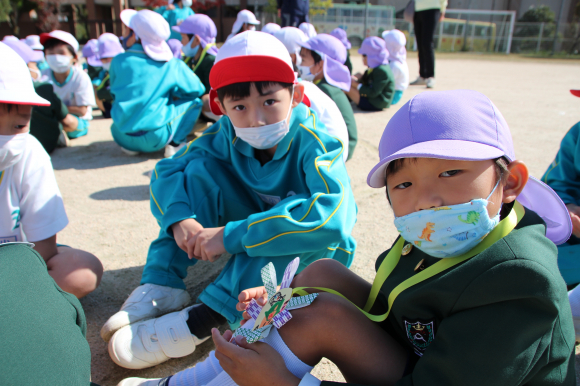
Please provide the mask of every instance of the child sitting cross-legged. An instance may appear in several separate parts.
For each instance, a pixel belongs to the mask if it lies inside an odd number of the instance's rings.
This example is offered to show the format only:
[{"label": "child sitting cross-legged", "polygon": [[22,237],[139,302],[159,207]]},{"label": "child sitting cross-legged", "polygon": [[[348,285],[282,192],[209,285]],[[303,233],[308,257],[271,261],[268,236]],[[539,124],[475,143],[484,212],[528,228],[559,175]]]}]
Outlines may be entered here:
[{"label": "child sitting cross-legged", "polygon": [[[380,162],[369,173],[367,180],[370,187],[386,189],[385,209],[392,207],[399,236],[391,248],[380,255],[376,263],[377,275],[372,285],[333,260],[316,261],[294,277],[291,288],[305,287],[320,294],[309,307],[291,310],[292,318],[278,330],[273,327],[265,342],[247,343],[243,337],[230,344],[231,332],[211,331],[217,349],[205,361],[170,378],[158,380],[128,380],[121,385],[242,385],[332,385],[307,374],[324,356],[335,363],[350,384],[367,385],[575,385],[574,329],[564,281],[558,271],[556,246],[550,239],[560,242],[569,236],[571,228],[565,207],[550,188],[529,176],[526,164],[516,159],[508,126],[501,114],[488,98],[473,90],[456,90],[419,94],[401,108],[388,123],[379,145]],[[264,286],[242,291],[237,308],[243,311],[252,298],[265,305]]]}]

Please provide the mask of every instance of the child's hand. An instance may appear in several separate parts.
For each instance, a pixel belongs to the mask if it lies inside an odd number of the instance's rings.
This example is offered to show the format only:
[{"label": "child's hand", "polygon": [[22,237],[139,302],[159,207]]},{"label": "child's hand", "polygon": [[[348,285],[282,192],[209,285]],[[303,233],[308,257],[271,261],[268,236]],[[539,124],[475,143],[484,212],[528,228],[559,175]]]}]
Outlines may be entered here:
[{"label": "child's hand", "polygon": [[262,342],[257,342],[249,345],[244,338],[240,336],[236,337],[236,342],[238,346],[228,342],[232,335],[230,331],[225,331],[223,338],[215,327],[212,331],[212,337],[216,348],[215,355],[222,367],[231,378],[240,386],[268,386],[272,385],[285,386],[298,386],[301,381],[288,370],[283,359],[280,354],[269,345]]},{"label": "child's hand", "polygon": [[268,299],[266,290],[264,286],[260,287],[257,287],[245,290],[240,293],[238,297],[239,301],[235,308],[239,311],[243,311],[243,320],[241,321],[241,325],[245,324],[251,317],[245,310],[252,299],[255,299],[257,303],[261,306],[265,305]]},{"label": "child's hand", "polygon": [[574,204],[567,204],[566,206],[568,209],[573,227],[573,235],[577,237],[580,237],[580,207]]},{"label": "child's hand", "polygon": [[226,251],[223,240],[224,234],[224,227],[219,227],[217,228],[205,228],[187,240],[188,250],[192,252],[191,259],[192,256],[205,261],[215,262],[222,254],[226,253]]},{"label": "child's hand", "polygon": [[195,219],[185,219],[172,225],[173,232],[175,241],[180,248],[187,253],[190,259],[194,256],[193,249],[190,250],[188,246],[188,242],[193,236],[198,234],[202,230],[204,229],[202,225],[198,223]]}]

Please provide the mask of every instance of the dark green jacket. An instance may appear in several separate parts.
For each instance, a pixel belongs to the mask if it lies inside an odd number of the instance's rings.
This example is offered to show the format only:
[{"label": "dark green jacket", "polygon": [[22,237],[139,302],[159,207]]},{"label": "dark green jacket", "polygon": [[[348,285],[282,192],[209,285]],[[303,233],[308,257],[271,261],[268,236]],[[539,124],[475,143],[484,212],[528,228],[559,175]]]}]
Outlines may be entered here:
[{"label": "dark green jacket", "polygon": [[[208,53],[207,52],[205,56],[199,65],[194,72],[202,82],[206,90],[206,93],[209,93],[210,89],[211,89],[209,81],[209,75],[215,61],[216,57]],[[188,61],[186,63],[193,71],[196,66],[198,62],[194,62],[193,58],[188,57],[184,60]]]},{"label": "dark green jacket", "polygon": [[349,50],[347,50],[347,57],[345,63],[344,63],[347,68],[348,68],[351,75],[352,75],[352,65],[351,61],[350,54]]},{"label": "dark green jacket", "polygon": [[319,88],[335,102],[340,111],[347,127],[349,138],[349,154],[347,160],[352,158],[357,142],[358,135],[357,132],[357,128],[352,107],[345,93],[338,88],[327,83],[325,79],[323,79],[318,82],[315,82]]},{"label": "dark green jacket", "polygon": [[[566,286],[557,267],[557,250],[554,244],[545,237],[545,224],[534,212],[527,210],[525,216],[511,233],[480,254],[402,292],[396,299],[389,317],[381,326],[411,353],[410,373],[397,382],[396,386],[417,385],[442,386],[535,385],[575,385],[575,335]],[[414,274],[414,268],[424,258],[426,268],[439,260],[413,248],[408,255],[402,256],[398,264],[384,284],[377,299],[381,302],[384,313],[388,296],[394,287]],[[388,251],[380,256],[376,263],[377,270]],[[410,325],[419,322],[420,331]]]},{"label": "dark green jacket", "polygon": [[389,65],[381,65],[373,69],[367,69],[360,82],[364,85],[359,90],[361,97],[366,97],[372,105],[378,109],[383,109],[390,106],[394,96],[395,90],[395,78]]},{"label": "dark green jacket", "polygon": [[100,85],[97,87],[96,92],[97,98],[105,102],[112,103],[114,99],[113,96],[110,91],[110,78],[108,73],[108,71]]},{"label": "dark green jacket", "polygon": [[90,65],[87,62],[87,72],[91,80],[95,79],[103,68],[101,67],[94,67]]},{"label": "dark green jacket", "polygon": [[59,136],[62,129],[61,121],[67,116],[68,110],[66,106],[54,92],[52,84],[40,82],[34,82],[35,92],[43,98],[48,100],[51,104],[50,106],[34,106],[32,113],[30,127],[30,133],[37,138],[47,152],[50,153],[56,148]]},{"label": "dark green jacket", "polygon": [[88,343],[85,338],[87,326],[84,313],[80,303],[75,296],[61,290],[49,275],[44,260],[31,248],[22,243],[14,245],[0,245],[0,292],[1,296],[0,319],[0,339],[1,343],[0,361],[2,369],[0,373],[0,385],[37,386],[37,385],[88,386],[90,382],[91,355]]}]

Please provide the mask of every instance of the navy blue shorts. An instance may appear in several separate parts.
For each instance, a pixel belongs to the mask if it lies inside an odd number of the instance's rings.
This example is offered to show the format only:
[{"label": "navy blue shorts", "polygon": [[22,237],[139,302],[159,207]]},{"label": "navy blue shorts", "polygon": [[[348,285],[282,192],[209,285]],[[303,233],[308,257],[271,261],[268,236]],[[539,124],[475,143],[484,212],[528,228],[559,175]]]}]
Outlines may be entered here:
[{"label": "navy blue shorts", "polygon": [[382,109],[379,109],[372,105],[368,99],[369,98],[363,97],[361,95],[358,106],[361,110],[368,111],[382,111]]}]

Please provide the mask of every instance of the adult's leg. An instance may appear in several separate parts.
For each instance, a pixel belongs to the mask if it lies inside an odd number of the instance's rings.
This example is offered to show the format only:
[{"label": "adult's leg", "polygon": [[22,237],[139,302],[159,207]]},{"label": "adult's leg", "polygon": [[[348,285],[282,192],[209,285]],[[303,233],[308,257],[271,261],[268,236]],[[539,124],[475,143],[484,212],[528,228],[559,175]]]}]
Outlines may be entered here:
[{"label": "adult's leg", "polygon": [[424,73],[425,65],[424,60],[425,62],[424,56],[425,54],[423,46],[424,36],[423,37],[424,28],[423,24],[424,14],[424,10],[419,12],[415,12],[413,20],[415,37],[417,44],[418,55],[419,67],[419,76],[425,79]]},{"label": "adult's leg", "polygon": [[422,42],[422,49],[424,53],[423,59],[424,69],[422,65],[423,77],[426,78],[431,78],[435,76],[435,63],[434,44],[433,40],[436,26],[441,12],[437,9],[429,9],[431,10],[421,11],[424,13],[423,18],[423,27],[422,31],[423,35]]},{"label": "adult's leg", "polygon": [[66,247],[58,247],[58,253],[54,256],[46,261],[49,274],[59,286],[63,290],[74,295],[78,298],[84,297],[96,289],[100,283],[103,272],[103,266],[97,257],[90,253],[82,250]]}]

